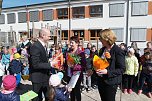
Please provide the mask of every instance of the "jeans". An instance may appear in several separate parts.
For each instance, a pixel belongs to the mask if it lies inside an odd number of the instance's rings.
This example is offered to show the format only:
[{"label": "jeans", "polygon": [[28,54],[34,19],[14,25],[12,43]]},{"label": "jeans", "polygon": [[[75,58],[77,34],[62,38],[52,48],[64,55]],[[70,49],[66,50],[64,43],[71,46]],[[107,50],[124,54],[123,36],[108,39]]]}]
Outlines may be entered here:
[{"label": "jeans", "polygon": [[29,75],[29,68],[28,67],[24,67],[23,72],[22,70],[23,75]]},{"label": "jeans", "polygon": [[85,88],[90,88],[91,86],[91,76],[87,76],[87,74],[85,72],[83,75],[83,84]]},{"label": "jeans", "polygon": [[152,92],[152,86],[151,88],[152,82],[152,75],[148,75],[143,73],[141,73],[139,83],[139,90],[143,90],[142,89],[144,85],[145,80],[147,83],[148,88],[148,92]]}]

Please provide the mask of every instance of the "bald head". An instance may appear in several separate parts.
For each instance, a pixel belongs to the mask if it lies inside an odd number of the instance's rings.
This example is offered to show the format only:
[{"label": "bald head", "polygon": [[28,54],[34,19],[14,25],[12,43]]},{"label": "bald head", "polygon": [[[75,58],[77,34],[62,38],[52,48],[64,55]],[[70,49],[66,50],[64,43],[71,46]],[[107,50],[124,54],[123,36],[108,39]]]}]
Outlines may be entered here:
[{"label": "bald head", "polygon": [[43,27],[40,31],[39,35],[42,41],[46,42],[50,40],[50,38],[51,34],[49,29],[44,28]]},{"label": "bald head", "polygon": [[50,31],[48,29],[44,28],[43,27],[40,31],[39,36],[42,37],[42,36],[48,34],[46,33],[50,33]]}]

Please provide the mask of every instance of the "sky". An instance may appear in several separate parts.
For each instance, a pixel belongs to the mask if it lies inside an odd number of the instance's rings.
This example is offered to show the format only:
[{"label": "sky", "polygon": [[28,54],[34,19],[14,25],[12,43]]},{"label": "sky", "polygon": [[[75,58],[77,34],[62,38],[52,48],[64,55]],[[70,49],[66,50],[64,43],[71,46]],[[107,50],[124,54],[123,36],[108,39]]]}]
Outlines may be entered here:
[{"label": "sky", "polygon": [[50,2],[59,1],[63,1],[61,0],[3,0],[2,5],[3,8],[12,7],[25,5],[34,4],[41,3]]}]

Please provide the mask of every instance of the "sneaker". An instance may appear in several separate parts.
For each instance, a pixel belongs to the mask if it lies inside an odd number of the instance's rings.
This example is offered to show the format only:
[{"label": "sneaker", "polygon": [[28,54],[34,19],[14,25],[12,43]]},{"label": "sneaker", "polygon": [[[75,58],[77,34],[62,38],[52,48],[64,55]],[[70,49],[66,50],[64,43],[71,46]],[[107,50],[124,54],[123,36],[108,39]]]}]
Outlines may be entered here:
[{"label": "sneaker", "polygon": [[132,89],[129,89],[128,92],[130,94],[132,94],[133,93]]},{"label": "sneaker", "polygon": [[142,92],[142,90],[138,90],[138,94],[139,96]]},{"label": "sneaker", "polygon": [[93,85],[92,88],[95,89],[97,88],[97,85]]},{"label": "sneaker", "polygon": [[88,89],[87,87],[87,91],[91,91],[91,90],[90,86]]},{"label": "sneaker", "polygon": [[150,98],[152,98],[152,94],[150,93],[151,92],[147,93],[147,96]]},{"label": "sneaker", "polygon": [[123,93],[126,94],[128,94],[127,89],[124,89]]},{"label": "sneaker", "polygon": [[84,87],[82,87],[81,91],[83,91],[87,88]]}]

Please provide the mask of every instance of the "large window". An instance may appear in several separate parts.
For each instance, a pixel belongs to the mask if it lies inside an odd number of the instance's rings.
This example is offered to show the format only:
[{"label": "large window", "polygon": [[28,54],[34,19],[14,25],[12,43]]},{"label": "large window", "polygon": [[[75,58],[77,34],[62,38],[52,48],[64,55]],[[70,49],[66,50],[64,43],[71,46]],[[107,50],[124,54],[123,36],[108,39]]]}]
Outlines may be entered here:
[{"label": "large window", "polygon": [[74,30],[76,31],[72,31],[74,32],[74,36],[78,36],[80,39],[81,41],[84,37],[84,30]]},{"label": "large window", "polygon": [[111,14],[108,16],[113,17],[123,17],[124,15],[124,3],[118,3],[114,4],[110,4],[109,8],[110,6],[109,10],[109,14]]},{"label": "large window", "polygon": [[58,15],[58,19],[68,19],[68,8],[61,8],[63,9],[58,9],[57,12]]},{"label": "large window", "polygon": [[85,8],[83,7],[74,7],[72,10],[73,14],[73,18],[84,18],[85,17],[85,13],[83,12],[85,12]]},{"label": "large window", "polygon": [[93,5],[95,6],[90,6],[90,17],[102,17],[103,15],[103,5]]},{"label": "large window", "polygon": [[18,12],[18,22],[21,23],[25,23],[27,20],[27,16],[26,12]]},{"label": "large window", "polygon": [[62,33],[62,40],[68,40],[68,30],[63,30]]},{"label": "large window", "polygon": [[132,2],[132,16],[138,16],[147,15],[148,13],[148,2]]},{"label": "large window", "polygon": [[39,11],[30,11],[30,22],[38,22],[39,20]]},{"label": "large window", "polygon": [[16,22],[16,18],[15,13],[9,13],[8,15],[7,13],[7,18],[8,24],[15,23]]},{"label": "large window", "polygon": [[131,28],[130,33],[131,31],[131,39],[130,37],[131,41],[146,41],[146,37],[147,29],[145,28]]},{"label": "large window", "polygon": [[2,14],[0,16],[0,24],[5,24],[5,16],[6,15]]},{"label": "large window", "polygon": [[53,10],[49,9],[48,10],[44,10],[42,11],[43,13],[43,21],[52,21],[53,19]]},{"label": "large window", "polygon": [[116,35],[117,36],[117,40],[118,42],[122,42],[124,38],[124,29],[122,28],[115,28],[117,29],[112,29]]},{"label": "large window", "polygon": [[90,40],[97,40],[99,38],[99,34],[100,30],[90,30]]}]

